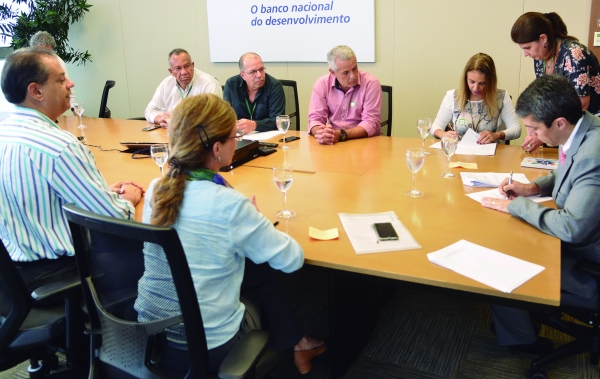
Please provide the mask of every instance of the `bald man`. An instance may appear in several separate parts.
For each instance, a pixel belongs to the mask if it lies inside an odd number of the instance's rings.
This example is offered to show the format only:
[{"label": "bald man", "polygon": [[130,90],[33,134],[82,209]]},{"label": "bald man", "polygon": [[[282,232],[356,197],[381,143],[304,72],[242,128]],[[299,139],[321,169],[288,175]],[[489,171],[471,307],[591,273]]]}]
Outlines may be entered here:
[{"label": "bald man", "polygon": [[285,97],[282,85],[278,80],[267,74],[261,57],[257,54],[249,52],[240,57],[239,62],[240,74],[232,77],[227,80],[224,91],[224,100],[230,102],[236,113],[238,119],[237,126],[245,134],[254,131],[260,132],[276,130],[276,116],[285,114]]}]

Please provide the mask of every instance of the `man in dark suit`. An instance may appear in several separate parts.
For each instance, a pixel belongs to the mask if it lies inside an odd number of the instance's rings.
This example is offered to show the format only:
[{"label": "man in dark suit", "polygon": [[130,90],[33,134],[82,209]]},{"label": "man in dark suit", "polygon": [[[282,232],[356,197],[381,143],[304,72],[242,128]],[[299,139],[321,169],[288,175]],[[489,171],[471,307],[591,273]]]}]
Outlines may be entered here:
[{"label": "man in dark suit", "polygon": [[[600,224],[598,220],[600,209],[600,119],[586,111],[582,112],[579,98],[567,79],[555,76],[544,76],[531,83],[518,99],[516,110],[518,116],[522,118],[525,125],[543,142],[551,146],[559,146],[560,161],[557,169],[529,184],[514,182],[508,185],[508,180],[503,181],[499,187],[502,195],[509,193],[509,200],[483,198],[483,206],[507,212],[531,224],[543,232],[559,238],[561,242],[561,304],[568,304],[577,299],[587,299],[593,301],[599,297],[595,279],[574,269],[576,261],[587,260],[600,263]],[[533,353],[543,353],[553,348],[551,341],[537,336],[529,314],[524,310],[500,306],[492,306],[495,330],[499,345],[512,347],[518,350]],[[548,196],[551,193],[558,209],[550,208],[528,200],[525,196],[537,195]]]}]

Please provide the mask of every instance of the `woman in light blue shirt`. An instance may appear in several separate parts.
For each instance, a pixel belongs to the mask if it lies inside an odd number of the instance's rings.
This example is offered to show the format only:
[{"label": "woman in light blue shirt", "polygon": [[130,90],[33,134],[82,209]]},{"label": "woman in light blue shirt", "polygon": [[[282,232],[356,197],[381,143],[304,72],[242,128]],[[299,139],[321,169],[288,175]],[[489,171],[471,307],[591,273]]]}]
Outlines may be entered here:
[{"label": "woman in light blue shirt", "polygon": [[[263,319],[271,332],[271,347],[278,350],[294,347],[296,364],[301,373],[310,371],[310,358],[326,350],[325,344],[304,335],[280,296],[271,274],[272,268],[290,273],[301,268],[304,258],[301,246],[288,235],[277,230],[256,208],[255,203],[234,189],[217,173],[221,167],[230,165],[236,146],[236,115],[229,104],[211,93],[185,98],[174,111],[171,120],[169,169],[166,175],[153,181],[147,191],[143,217],[143,222],[166,226],[172,226],[177,230],[189,264],[203,318],[210,360],[210,370],[215,371],[234,344],[246,332],[257,327],[253,321]],[[173,283],[165,283],[160,271],[164,258],[145,248],[145,272],[139,283],[138,296],[135,305],[140,321],[172,316],[179,312]],[[171,351],[181,352],[182,359],[186,360],[184,327],[173,327],[167,334]],[[261,315],[256,315],[239,300],[241,292],[255,306],[261,309]],[[178,354],[168,356],[178,358]]]}]

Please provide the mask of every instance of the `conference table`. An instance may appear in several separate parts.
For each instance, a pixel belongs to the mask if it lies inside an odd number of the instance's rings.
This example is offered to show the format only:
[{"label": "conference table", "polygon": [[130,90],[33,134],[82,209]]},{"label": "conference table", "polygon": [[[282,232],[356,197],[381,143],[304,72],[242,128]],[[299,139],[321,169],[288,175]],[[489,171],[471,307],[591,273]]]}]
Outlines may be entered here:
[{"label": "conference table", "polygon": [[[450,169],[458,178],[444,179],[439,176],[447,170],[447,159],[440,149],[425,148],[430,153],[416,179],[416,187],[426,195],[419,198],[409,198],[403,194],[412,188],[412,174],[405,165],[406,148],[422,147],[415,129],[415,138],[401,138],[380,136],[330,145],[321,145],[305,132],[289,131],[287,135],[298,135],[300,139],[290,143],[291,149],[256,158],[221,175],[237,190],[248,196],[256,195],[259,210],[271,221],[279,220],[278,229],[287,233],[300,243],[304,250],[305,264],[324,268],[330,275],[330,349],[333,377],[343,374],[353,356],[360,352],[361,343],[347,335],[356,329],[356,324],[372,313],[367,310],[370,299],[382,284],[401,283],[484,301],[530,308],[556,306],[560,303],[560,241],[508,214],[485,208],[465,194],[482,189],[463,185],[459,175],[460,171],[524,173],[530,181],[547,174],[547,170],[519,167],[524,156],[557,159],[557,149],[543,148],[533,154],[524,153],[518,146],[498,144],[495,156],[454,155],[450,160],[477,163],[477,170]],[[165,128],[143,133],[146,121],[86,118],[84,120],[86,142],[94,156],[98,167],[109,184],[121,180],[133,180],[145,187],[160,174],[158,166],[150,159],[132,159],[132,155],[114,150],[124,150],[118,142],[139,142],[162,143],[169,142]],[[504,293],[432,263],[427,258],[427,254],[445,247],[462,239],[543,266],[543,271],[510,293]],[[339,213],[367,214],[394,210],[402,223],[422,247],[418,249],[374,254],[356,254],[340,221]],[[272,166],[291,162],[294,172],[293,184],[287,194],[287,207],[295,211],[297,216],[289,219],[277,219],[274,214],[283,207],[283,197],[272,181]],[[314,240],[308,234],[309,227],[325,230],[338,228],[339,238],[328,241]],[[80,134],[77,117],[62,117],[58,119],[61,127],[76,135]],[[143,202],[136,207],[136,221],[141,219]],[[362,338],[364,344],[370,331],[366,329]],[[433,140],[426,140],[426,146],[432,145]],[[543,204],[555,207],[552,201]],[[277,142],[278,137],[268,142]]]}]

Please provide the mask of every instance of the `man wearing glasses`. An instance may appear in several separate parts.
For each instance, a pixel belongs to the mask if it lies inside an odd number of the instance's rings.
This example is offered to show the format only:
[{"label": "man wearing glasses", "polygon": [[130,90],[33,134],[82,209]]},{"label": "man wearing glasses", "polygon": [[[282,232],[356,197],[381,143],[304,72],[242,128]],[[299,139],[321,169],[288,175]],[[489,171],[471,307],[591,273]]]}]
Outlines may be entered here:
[{"label": "man wearing glasses", "polygon": [[376,136],[381,134],[381,100],[382,92],[380,82],[371,74],[358,70],[356,55],[349,46],[339,45],[328,52],[327,57],[329,68],[329,74],[320,77],[314,85],[309,106],[308,123],[308,132],[316,138],[320,144],[331,144],[357,138]]},{"label": "man wearing glasses", "polygon": [[255,130],[259,132],[277,130],[276,123],[276,116],[285,114],[285,97],[282,85],[278,80],[267,74],[261,57],[257,54],[249,52],[240,57],[239,62],[240,74],[227,79],[224,90],[224,99],[230,103],[234,109],[238,118],[237,125],[245,134]]},{"label": "man wearing glasses", "polygon": [[220,84],[214,77],[195,68],[190,56],[186,50],[177,47],[168,54],[169,66],[168,72],[171,74],[161,82],[145,111],[145,117],[148,122],[158,124],[167,128],[168,119],[172,110],[184,99],[188,97],[205,93],[212,93],[222,98],[222,90]]}]

